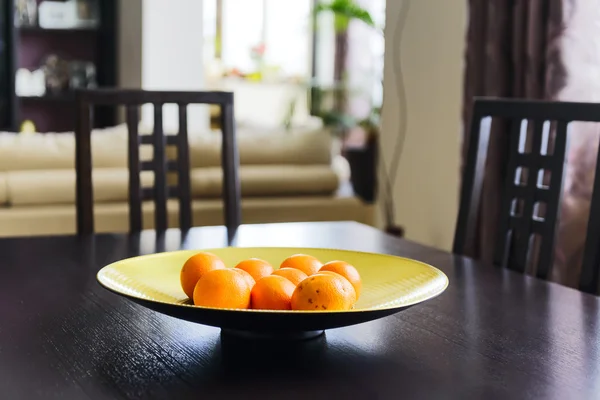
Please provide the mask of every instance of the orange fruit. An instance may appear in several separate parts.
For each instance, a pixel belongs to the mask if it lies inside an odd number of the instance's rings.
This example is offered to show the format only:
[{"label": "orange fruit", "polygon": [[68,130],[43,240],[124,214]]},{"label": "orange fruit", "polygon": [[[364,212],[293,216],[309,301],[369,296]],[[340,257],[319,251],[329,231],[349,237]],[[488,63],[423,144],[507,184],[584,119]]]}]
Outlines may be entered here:
[{"label": "orange fruit", "polygon": [[246,309],[250,307],[251,286],[245,277],[240,273],[231,269],[218,269],[205,273],[196,285],[193,295],[194,304],[198,306],[221,308],[227,308]]},{"label": "orange fruit", "polygon": [[180,281],[182,289],[189,298],[192,299],[195,286],[200,278],[207,272],[217,269],[224,269],[225,265],[221,259],[212,253],[204,252],[200,252],[190,257],[185,263],[180,273]]},{"label": "orange fruit", "polygon": [[280,269],[287,268],[292,268],[300,270],[309,276],[317,273],[323,264],[317,259],[309,255],[299,254],[290,256],[280,264]]},{"label": "orange fruit", "polygon": [[335,276],[339,276],[341,277],[343,276],[335,272],[329,271],[319,271],[318,274],[323,274]]},{"label": "orange fruit", "polygon": [[357,300],[360,296],[362,287],[362,283],[360,275],[356,268],[350,264],[346,262],[342,261],[332,261],[323,265],[319,272],[329,271],[334,272],[344,277],[351,283],[354,288],[356,292]]},{"label": "orange fruit", "polygon": [[270,275],[257,281],[251,292],[251,307],[254,309],[281,310],[291,310],[291,298],[296,286],[287,279],[276,275]]},{"label": "orange fruit", "polygon": [[247,281],[250,286],[253,287],[255,284],[256,283],[253,277],[247,272],[241,269],[237,268],[235,268],[231,269],[243,275],[244,277]]},{"label": "orange fruit", "polygon": [[251,275],[255,281],[257,281],[264,277],[271,275],[273,271],[273,267],[267,262],[263,260],[255,258],[250,258],[252,259],[243,260],[234,267],[245,271]]},{"label": "orange fruit", "polygon": [[287,279],[291,282],[296,286],[302,281],[308,277],[305,273],[298,269],[290,268],[281,268],[274,271],[272,275],[275,275],[283,277]]},{"label": "orange fruit", "polygon": [[306,310],[319,311],[342,310],[350,310],[356,301],[356,293],[353,287],[348,280],[339,275],[337,276],[332,273],[322,274],[318,273],[309,277],[300,283],[294,291],[291,301],[292,310]]}]

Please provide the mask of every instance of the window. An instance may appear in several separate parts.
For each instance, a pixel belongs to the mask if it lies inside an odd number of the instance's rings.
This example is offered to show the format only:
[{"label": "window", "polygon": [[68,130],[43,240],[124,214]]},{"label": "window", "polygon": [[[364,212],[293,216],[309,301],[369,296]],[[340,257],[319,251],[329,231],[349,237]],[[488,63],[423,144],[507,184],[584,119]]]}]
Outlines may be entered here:
[{"label": "window", "polygon": [[[334,82],[334,68],[336,48],[336,33],[334,27],[334,16],[328,12],[320,14],[314,31],[312,10],[315,0],[204,0],[203,16],[205,74],[207,86],[214,90],[225,90],[235,92],[237,107],[236,114],[239,120],[257,121],[261,124],[271,121],[279,125],[293,109],[295,122],[311,120],[308,95],[317,91],[307,91],[309,82],[314,82],[328,95],[322,96],[323,111],[331,107],[330,94],[341,84]],[[385,0],[354,0],[362,7],[368,10],[380,31],[357,21],[351,22],[348,34],[348,54],[344,85],[349,93],[348,111],[356,118],[363,118],[371,114],[373,108],[381,106],[382,88],[384,40],[381,31],[385,16]],[[240,75],[247,79],[237,79]],[[313,72],[313,54],[315,63]]]},{"label": "window", "polygon": [[[222,11],[221,66],[227,71],[235,70],[247,75],[261,69],[279,77],[309,77],[311,72],[311,48],[312,38],[311,13],[312,0],[204,0],[205,56],[207,60],[214,59],[218,49],[218,16],[219,2]],[[263,48],[265,53],[259,54]]]}]

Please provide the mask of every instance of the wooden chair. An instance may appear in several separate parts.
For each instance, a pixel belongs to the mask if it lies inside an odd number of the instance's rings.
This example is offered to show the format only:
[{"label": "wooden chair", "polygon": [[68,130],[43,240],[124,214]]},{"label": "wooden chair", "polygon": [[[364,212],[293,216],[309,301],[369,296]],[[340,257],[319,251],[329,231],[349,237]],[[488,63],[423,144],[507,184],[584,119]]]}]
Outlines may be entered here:
[{"label": "wooden chair", "polygon": [[[91,144],[92,108],[96,106],[125,106],[128,132],[129,201],[129,213],[130,231],[134,233],[142,230],[142,201],[153,200],[155,205],[155,228],[158,232],[167,230],[168,224],[167,199],[176,197],[179,201],[180,228],[185,232],[192,226],[191,192],[190,185],[190,167],[187,124],[187,105],[192,104],[212,104],[220,106],[223,143],[222,147],[223,193],[225,224],[231,242],[241,221],[240,183],[238,175],[239,159],[235,135],[233,99],[233,93],[217,92],[174,92],[107,89],[97,90],[81,90],[76,92],[76,186],[77,232],[81,235],[93,234],[94,230]],[[179,131],[177,135],[165,135],[163,131],[163,104],[176,103],[179,111]],[[138,129],[140,105],[154,104],[154,129],[152,135],[139,135]],[[141,188],[140,171],[154,171],[154,188]],[[153,160],[140,162],[139,147],[143,144],[153,145]],[[177,172],[177,187],[167,187],[167,172]],[[166,150],[167,146],[175,146],[177,150],[176,160],[167,159]]]},{"label": "wooden chair", "polygon": [[[477,98],[474,103],[466,161],[463,173],[460,207],[454,240],[453,253],[465,254],[466,245],[473,244],[479,209],[492,122],[500,118],[507,130],[500,129],[496,133],[510,135],[504,187],[502,194],[495,249],[493,261],[497,265],[524,272],[531,255],[531,237],[536,234],[541,241],[535,270],[538,278],[547,279],[553,262],[556,223],[560,205],[567,140],[567,129],[570,121],[600,122],[600,104],[533,101]],[[597,166],[580,283],[580,289],[587,292],[599,294],[600,270],[600,159]],[[554,151],[550,154],[543,151],[544,142],[553,141]],[[545,208],[545,215],[539,216],[536,208]],[[524,146],[526,139],[532,150],[528,153]],[[526,181],[522,175],[525,169],[529,172]]]}]

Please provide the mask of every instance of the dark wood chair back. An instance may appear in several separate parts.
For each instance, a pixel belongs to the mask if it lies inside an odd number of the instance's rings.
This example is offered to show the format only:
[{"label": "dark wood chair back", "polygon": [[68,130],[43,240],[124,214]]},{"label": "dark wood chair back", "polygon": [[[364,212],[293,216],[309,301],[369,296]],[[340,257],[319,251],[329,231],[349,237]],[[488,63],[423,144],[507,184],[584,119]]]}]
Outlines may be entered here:
[{"label": "dark wood chair back", "polygon": [[[179,202],[180,227],[184,232],[192,226],[192,216],[190,178],[190,162],[187,126],[187,106],[191,104],[212,104],[220,106],[221,117],[224,218],[229,240],[232,240],[241,220],[240,181],[238,176],[239,158],[235,135],[233,94],[224,92],[176,92],[108,89],[82,90],[76,92],[76,186],[77,232],[81,235],[94,233],[91,141],[92,113],[93,106],[125,106],[128,135],[129,199],[129,219],[131,232],[139,232],[142,228],[142,201],[153,200],[155,205],[155,230],[164,232],[168,226],[167,198],[177,198]],[[166,135],[163,130],[163,104],[174,104],[178,105],[179,131],[177,135]],[[151,135],[140,135],[138,131],[140,105],[152,104],[154,108],[154,127]],[[154,188],[141,188],[140,171],[152,171],[154,175]],[[149,161],[140,161],[139,147],[144,144],[153,145],[153,159]],[[177,187],[168,187],[167,180],[167,173],[177,173]],[[167,159],[167,146],[176,146],[176,160]]]},{"label": "dark wood chair back", "polygon": [[[499,122],[501,129],[494,129],[494,134],[508,134],[508,143],[504,187],[502,194],[493,262],[497,265],[524,272],[528,264],[532,262],[537,278],[548,279],[553,261],[555,231],[562,190],[568,127],[571,122],[600,122],[600,104],[478,98],[474,102],[466,160],[463,171],[460,206],[454,240],[453,253],[466,254],[466,248],[473,243],[480,206],[488,148],[492,127]],[[580,290],[598,294],[600,268],[600,161],[597,165],[582,271],[580,278]],[[536,256],[532,259],[532,245],[536,236],[541,242]],[[548,151],[549,145],[554,151]]]}]

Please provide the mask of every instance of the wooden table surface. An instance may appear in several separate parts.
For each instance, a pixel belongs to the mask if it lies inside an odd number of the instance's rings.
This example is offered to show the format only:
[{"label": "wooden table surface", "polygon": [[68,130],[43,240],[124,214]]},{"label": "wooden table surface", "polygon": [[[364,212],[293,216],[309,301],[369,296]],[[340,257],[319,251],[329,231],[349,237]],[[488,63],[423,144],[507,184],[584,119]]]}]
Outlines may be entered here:
[{"label": "wooden table surface", "polygon": [[451,284],[441,296],[390,317],[360,325],[327,331],[322,338],[298,343],[257,342],[221,337],[219,329],[193,324],[152,312],[99,287],[94,276],[103,265],[122,258],[164,250],[219,247],[225,244],[225,230],[219,227],[194,229],[181,244],[179,231],[172,231],[157,245],[153,232],[144,232],[141,236],[99,235],[92,239],[69,237],[14,239],[0,239],[0,399],[160,398],[257,399],[518,399],[522,398],[581,399],[600,398],[600,310],[598,298],[555,285],[387,236],[373,229],[356,223],[299,223],[246,226],[240,227],[238,246],[285,246],[330,247],[402,255],[427,262],[446,272]]}]

